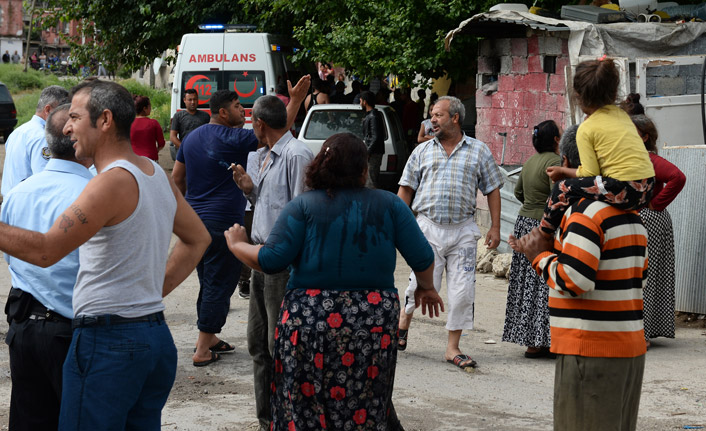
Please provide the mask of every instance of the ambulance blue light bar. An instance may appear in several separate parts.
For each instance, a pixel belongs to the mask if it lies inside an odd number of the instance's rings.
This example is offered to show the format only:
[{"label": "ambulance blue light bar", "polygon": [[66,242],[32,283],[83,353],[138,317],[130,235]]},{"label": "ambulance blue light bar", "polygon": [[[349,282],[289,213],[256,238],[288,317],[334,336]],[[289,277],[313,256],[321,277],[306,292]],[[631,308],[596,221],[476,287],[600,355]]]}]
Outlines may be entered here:
[{"label": "ambulance blue light bar", "polygon": [[203,24],[199,25],[199,30],[205,30],[209,31],[218,30],[223,30],[227,27],[226,26],[222,24]]},{"label": "ambulance blue light bar", "polygon": [[201,24],[197,27],[203,31],[215,31],[213,32],[222,31],[249,31],[256,30],[258,26],[246,24]]}]

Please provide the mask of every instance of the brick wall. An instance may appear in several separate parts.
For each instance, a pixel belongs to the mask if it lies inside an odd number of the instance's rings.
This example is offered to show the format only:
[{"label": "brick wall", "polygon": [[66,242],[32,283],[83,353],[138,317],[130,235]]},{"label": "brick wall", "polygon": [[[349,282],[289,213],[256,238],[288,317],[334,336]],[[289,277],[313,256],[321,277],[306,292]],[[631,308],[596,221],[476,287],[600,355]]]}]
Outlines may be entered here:
[{"label": "brick wall", "polygon": [[23,20],[22,16],[23,10],[23,4],[22,0],[0,0],[0,36],[14,37],[18,37],[22,35],[23,27]]},{"label": "brick wall", "polygon": [[51,45],[66,45],[68,40],[72,37],[78,36],[80,33],[80,24],[76,21],[72,21],[67,24],[61,23],[59,28],[53,27],[47,30],[42,30],[41,34],[42,42]]},{"label": "brick wall", "polygon": [[[476,137],[486,143],[491,149],[497,162],[501,161],[503,138],[498,133],[507,133],[507,142],[504,161],[506,165],[522,165],[535,151],[530,140],[534,125],[549,119],[554,120],[563,127],[567,108],[565,89],[564,68],[569,65],[567,38],[532,35],[527,38],[499,39],[487,39],[482,41],[479,50],[476,101],[477,118]],[[494,78],[497,78],[497,91],[487,96],[480,87]],[[543,67],[546,56],[556,57],[555,73],[546,73]]]}]

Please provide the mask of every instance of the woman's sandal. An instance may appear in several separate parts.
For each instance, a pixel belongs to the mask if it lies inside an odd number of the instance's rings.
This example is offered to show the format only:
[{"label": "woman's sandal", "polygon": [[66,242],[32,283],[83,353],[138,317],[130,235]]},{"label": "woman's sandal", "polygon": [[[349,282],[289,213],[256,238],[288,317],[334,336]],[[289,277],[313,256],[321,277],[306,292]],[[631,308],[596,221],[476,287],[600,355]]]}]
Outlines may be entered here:
[{"label": "woman's sandal", "polygon": [[407,348],[408,329],[399,329],[398,332],[398,351],[403,351]]}]

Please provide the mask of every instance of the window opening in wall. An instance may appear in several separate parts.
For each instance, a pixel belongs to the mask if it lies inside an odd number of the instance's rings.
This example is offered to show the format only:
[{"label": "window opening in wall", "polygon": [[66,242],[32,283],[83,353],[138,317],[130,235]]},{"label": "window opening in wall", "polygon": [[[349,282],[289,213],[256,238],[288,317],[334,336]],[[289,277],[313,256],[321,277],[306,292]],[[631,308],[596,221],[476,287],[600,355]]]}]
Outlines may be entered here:
[{"label": "window opening in wall", "polygon": [[546,73],[551,74],[555,74],[556,72],[556,63],[557,57],[555,56],[545,55],[543,61],[543,72]]},{"label": "window opening in wall", "polygon": [[498,74],[483,74],[481,80],[481,85],[483,85],[494,82],[497,82],[498,78]]}]

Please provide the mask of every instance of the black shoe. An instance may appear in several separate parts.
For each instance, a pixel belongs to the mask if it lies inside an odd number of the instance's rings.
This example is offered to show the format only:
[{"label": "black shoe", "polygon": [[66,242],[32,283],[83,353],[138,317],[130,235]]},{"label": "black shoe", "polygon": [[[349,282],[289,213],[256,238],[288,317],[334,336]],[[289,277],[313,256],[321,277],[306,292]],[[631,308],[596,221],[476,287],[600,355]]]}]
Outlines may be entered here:
[{"label": "black shoe", "polygon": [[238,294],[239,298],[244,299],[249,299],[250,295],[250,291],[249,280],[244,280],[239,282],[238,283]]}]

